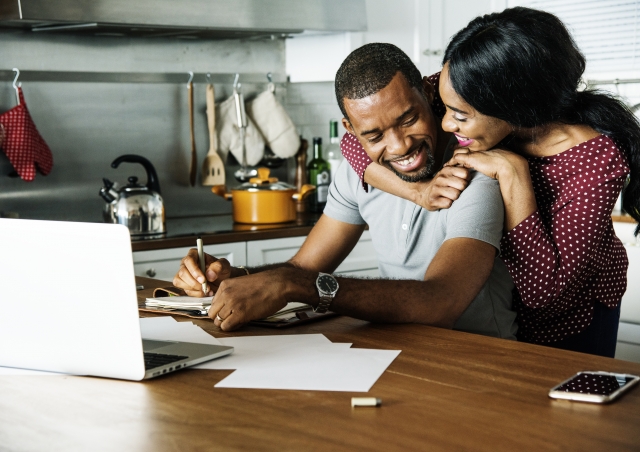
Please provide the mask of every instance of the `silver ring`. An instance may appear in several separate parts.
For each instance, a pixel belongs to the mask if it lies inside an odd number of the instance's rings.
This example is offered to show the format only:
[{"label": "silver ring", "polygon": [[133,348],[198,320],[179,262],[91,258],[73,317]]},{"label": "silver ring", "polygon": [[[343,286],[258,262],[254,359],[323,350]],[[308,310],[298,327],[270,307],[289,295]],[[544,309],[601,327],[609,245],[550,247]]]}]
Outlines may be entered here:
[{"label": "silver ring", "polygon": [[222,318],[217,314],[216,317],[217,320],[221,322],[222,322],[225,320]]}]

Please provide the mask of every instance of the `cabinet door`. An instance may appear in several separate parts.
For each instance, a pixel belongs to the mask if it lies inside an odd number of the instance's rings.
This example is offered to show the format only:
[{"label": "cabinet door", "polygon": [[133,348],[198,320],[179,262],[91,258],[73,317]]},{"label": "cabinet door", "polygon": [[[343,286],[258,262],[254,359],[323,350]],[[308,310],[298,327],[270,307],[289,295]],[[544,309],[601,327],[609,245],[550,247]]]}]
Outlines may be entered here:
[{"label": "cabinet door", "polygon": [[[190,247],[175,248],[147,251],[138,251],[133,253],[134,267],[135,275],[154,278],[167,281],[172,281],[179,268],[181,259],[186,255]],[[235,242],[227,244],[205,245],[204,250],[206,253],[219,258],[226,258],[233,265],[246,265],[246,242]]]},{"label": "cabinet door", "polygon": [[276,239],[253,241],[247,242],[247,265],[251,267],[283,262],[287,261],[294,256],[301,246],[306,238],[307,237],[295,237]]},{"label": "cabinet door", "polygon": [[379,272],[376,254],[371,241],[371,237],[369,231],[364,231],[362,236],[352,251],[336,270],[336,274],[347,276],[379,277]]},{"label": "cabinet door", "polygon": [[[294,237],[286,238],[247,242],[247,258],[248,266],[257,266],[287,261],[289,259],[294,256],[304,241],[306,237]],[[366,230],[352,251],[337,269],[336,273],[348,276],[359,276],[378,277],[379,275],[376,255],[371,242],[370,233]]]}]

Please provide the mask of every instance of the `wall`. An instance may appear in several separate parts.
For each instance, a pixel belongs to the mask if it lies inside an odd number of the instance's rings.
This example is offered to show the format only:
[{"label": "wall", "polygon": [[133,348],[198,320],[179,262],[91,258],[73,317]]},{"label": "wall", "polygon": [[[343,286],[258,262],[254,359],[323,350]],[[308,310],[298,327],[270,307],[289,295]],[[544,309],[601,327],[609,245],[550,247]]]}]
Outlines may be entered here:
[{"label": "wall", "polygon": [[[476,16],[504,9],[507,0],[399,0],[392,2],[385,0],[366,0],[368,31],[363,33],[313,34],[296,35],[286,41],[286,66],[292,82],[287,88],[286,107],[304,137],[320,136],[327,141],[329,136],[329,120],[333,118],[340,120],[342,116],[335,99],[333,79],[340,64],[351,51],[367,43],[376,42],[389,42],[398,46],[410,56],[424,75],[429,75],[440,70],[442,55],[425,55],[425,50],[442,51],[452,35]],[[345,130],[340,126],[340,135]]]},{"label": "wall", "polygon": [[[335,97],[333,82],[313,82],[311,83],[291,83],[287,85],[284,106],[298,128],[300,134],[309,141],[309,158],[311,156],[312,137],[322,137],[324,149],[329,142],[329,123],[331,119],[341,120],[342,116]],[[339,131],[340,137],[345,131],[340,122]]]},{"label": "wall", "polygon": [[[207,187],[187,185],[190,155],[186,85],[163,84],[38,83],[31,82],[23,85],[27,103],[35,122],[54,153],[54,170],[48,177],[38,175],[32,183],[6,177],[11,168],[4,154],[0,153],[0,212],[16,212],[23,218],[92,221],[102,221],[103,200],[97,194],[104,177],[124,183],[129,175],[135,175],[144,180],[144,172],[136,165],[124,164],[115,171],[109,164],[117,156],[127,153],[140,154],[150,159],[158,172],[168,217],[230,213],[231,204],[212,196]],[[98,71],[186,72],[190,70],[198,72],[285,72],[285,46],[283,41],[212,41],[52,35],[1,31],[0,36],[0,69],[10,69]],[[423,73],[432,73],[440,68],[440,56],[427,56],[422,53],[426,48],[440,50],[450,35],[474,16],[502,6],[502,0],[483,0],[479,2],[464,0],[403,0],[398,3],[389,3],[382,0],[367,0],[368,32],[342,34],[329,40],[339,45],[344,55],[330,59],[339,63],[350,50],[365,43],[380,40],[396,43],[414,58]],[[323,81],[278,85],[277,94],[305,139],[320,135],[327,144],[330,118],[342,118],[334,94],[332,77],[325,75]],[[196,85],[196,139],[199,165],[206,154],[208,146],[203,85]],[[286,64],[300,67],[321,59],[328,49],[313,51],[303,45],[304,58],[290,59]],[[16,104],[11,82],[0,85],[0,111],[5,111]],[[231,86],[216,85],[216,100],[221,101],[231,94]],[[293,168],[291,159],[277,176],[292,180]],[[246,94],[262,91],[266,85],[243,85]],[[296,37],[286,43],[302,42],[308,37]]]},{"label": "wall", "polygon": [[[132,153],[147,157],[156,166],[168,217],[231,212],[231,204],[211,195],[209,187],[188,186],[190,150],[186,81],[188,71],[220,73],[265,73],[269,72],[284,73],[284,46],[282,41],[187,41],[175,39],[151,39],[40,34],[18,31],[1,31],[0,36],[0,69],[8,69],[78,71],[185,72],[185,85],[160,84],[25,82],[23,86],[26,101],[36,125],[54,153],[53,173],[45,177],[38,174],[32,183],[7,177],[11,167],[5,155],[0,152],[0,212],[16,212],[23,218],[88,221],[101,221],[104,201],[97,195],[104,176],[124,184],[130,174],[146,180],[139,165],[123,164],[116,171],[110,167],[111,160],[123,154]],[[209,147],[205,110],[204,85],[195,85],[196,122],[195,127],[199,169]],[[10,82],[0,85],[0,113],[15,106],[15,94]],[[216,100],[220,101],[232,94],[231,86],[216,85]],[[265,89],[266,84],[243,85],[247,96]],[[279,89],[278,94],[282,100],[286,90]]]}]

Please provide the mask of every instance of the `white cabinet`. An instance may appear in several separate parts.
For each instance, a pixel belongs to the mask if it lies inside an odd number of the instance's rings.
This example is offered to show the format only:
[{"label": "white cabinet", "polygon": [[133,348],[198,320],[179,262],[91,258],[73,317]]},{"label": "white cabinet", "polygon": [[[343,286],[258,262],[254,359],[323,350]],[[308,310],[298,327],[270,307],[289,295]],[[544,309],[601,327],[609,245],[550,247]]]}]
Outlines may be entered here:
[{"label": "white cabinet", "polygon": [[404,51],[414,62],[423,75],[429,75],[440,70],[443,51],[453,34],[466,26],[470,20],[478,16],[501,10],[507,6],[507,0],[396,0],[391,2],[387,0],[366,0],[367,32],[349,32],[334,34],[307,34],[297,35],[285,41],[286,55],[286,71],[292,82],[310,82],[333,81],[338,68],[346,56],[353,50],[367,43],[380,42],[392,43]]},{"label": "white cabinet", "polygon": [[640,278],[637,277],[640,275],[640,234],[637,239],[633,234],[636,227],[636,223],[630,223],[614,222],[614,227],[616,234],[624,244],[629,262],[627,277],[627,290],[622,298],[621,307],[620,322],[618,334],[618,341],[616,351],[616,358],[631,361],[640,362]]},{"label": "white cabinet", "polygon": [[[306,238],[307,237],[294,237],[286,238],[247,242],[247,264],[249,267],[258,266],[286,261],[294,256]],[[338,268],[335,273],[351,276],[359,276],[378,277],[379,275],[376,255],[371,240],[369,231],[364,231],[363,235],[352,251]]]},{"label": "white cabinet", "polygon": [[[146,251],[138,251],[133,253],[134,271],[136,276],[148,277],[168,281],[172,281],[179,268],[181,259],[188,253],[190,247],[176,248]],[[246,265],[246,242],[236,242],[227,244],[205,245],[204,248],[205,253],[221,258],[227,259],[233,266]]]},{"label": "white cabinet", "polygon": [[286,261],[293,257],[306,239],[303,235],[302,237],[293,237],[276,239],[253,241],[247,243],[247,266],[253,267],[282,262]]},{"label": "white cabinet", "polygon": [[[286,261],[294,256],[307,237],[296,237],[212,245],[204,245],[205,253],[221,258],[225,258],[234,266],[242,265],[250,267],[282,262]],[[137,276],[149,277],[167,281],[172,281],[179,268],[181,259],[186,255],[190,248],[185,247],[145,251],[137,251],[133,253],[134,269]],[[354,276],[364,276],[375,277],[379,276],[376,256],[369,232],[365,231],[354,249],[337,269],[335,273]]]},{"label": "white cabinet", "polygon": [[348,276],[379,277],[378,263],[375,251],[371,239],[369,231],[364,231],[362,236],[354,248],[337,269],[335,273]]}]

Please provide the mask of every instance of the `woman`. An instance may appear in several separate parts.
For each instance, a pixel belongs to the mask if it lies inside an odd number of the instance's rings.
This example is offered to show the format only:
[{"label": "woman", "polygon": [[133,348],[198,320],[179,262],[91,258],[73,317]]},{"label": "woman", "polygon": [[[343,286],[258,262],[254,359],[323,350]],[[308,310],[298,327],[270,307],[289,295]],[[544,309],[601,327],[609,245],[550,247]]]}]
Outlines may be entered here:
[{"label": "woman", "polygon": [[[446,108],[442,124],[444,130],[455,134],[460,146],[447,164],[473,168],[499,181],[505,206],[505,231],[502,242],[502,255],[517,288],[513,300],[519,315],[519,340],[605,356],[614,356],[621,300],[626,287],[627,256],[613,229],[611,211],[629,173],[630,178],[623,194],[623,208],[640,221],[640,127],[634,115],[619,101],[605,94],[577,90],[586,62],[561,21],[550,13],[519,7],[475,19],[453,37],[445,53],[439,87],[441,101]],[[365,174],[366,165],[353,166],[369,184],[409,199],[416,199],[417,184],[405,184],[400,190],[392,173],[374,164]],[[342,150],[349,162],[362,162],[364,151],[354,143],[355,137],[345,136]],[[426,201],[419,203],[426,208],[434,208]],[[447,197],[453,200],[458,197],[455,191]]]}]

